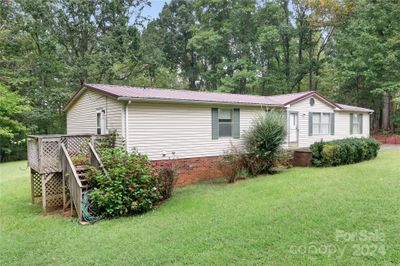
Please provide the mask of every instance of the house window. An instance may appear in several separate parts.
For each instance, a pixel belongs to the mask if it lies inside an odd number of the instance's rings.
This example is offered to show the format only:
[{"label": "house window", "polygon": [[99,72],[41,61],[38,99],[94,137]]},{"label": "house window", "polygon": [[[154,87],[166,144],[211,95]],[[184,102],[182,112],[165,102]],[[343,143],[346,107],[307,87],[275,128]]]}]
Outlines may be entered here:
[{"label": "house window", "polygon": [[352,114],[352,123],[351,125],[352,129],[352,134],[362,134],[362,114]]},{"label": "house window", "polygon": [[219,109],[218,118],[219,133],[219,137],[232,137],[232,109]]},{"label": "house window", "polygon": [[330,124],[331,126],[330,117],[331,117],[330,114],[324,113],[323,112],[321,119],[321,125],[320,134],[324,135],[328,135],[330,132]]},{"label": "house window", "polygon": [[96,111],[96,132],[98,135],[105,134],[105,110],[103,109]]},{"label": "house window", "polygon": [[331,114],[327,113],[312,113],[312,131],[313,135],[329,135],[331,131]]},{"label": "house window", "polygon": [[212,139],[217,139],[221,137],[225,137],[240,138],[240,109],[236,108],[232,109],[220,108],[211,108],[211,133]]}]

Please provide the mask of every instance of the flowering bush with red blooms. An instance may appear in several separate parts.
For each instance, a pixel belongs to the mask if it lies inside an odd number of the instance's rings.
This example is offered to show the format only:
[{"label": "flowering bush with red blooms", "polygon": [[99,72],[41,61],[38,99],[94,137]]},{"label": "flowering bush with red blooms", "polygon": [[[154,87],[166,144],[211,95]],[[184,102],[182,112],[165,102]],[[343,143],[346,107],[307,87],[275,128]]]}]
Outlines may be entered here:
[{"label": "flowering bush with red blooms", "polygon": [[93,189],[89,193],[91,209],[95,211],[97,215],[101,215],[107,217],[111,217],[142,213],[151,210],[160,199],[160,193],[157,187],[157,174],[152,167],[147,157],[134,152],[130,153],[120,148],[101,148],[100,153],[104,166],[108,170],[109,178],[102,171],[92,170],[89,176],[89,182]]}]

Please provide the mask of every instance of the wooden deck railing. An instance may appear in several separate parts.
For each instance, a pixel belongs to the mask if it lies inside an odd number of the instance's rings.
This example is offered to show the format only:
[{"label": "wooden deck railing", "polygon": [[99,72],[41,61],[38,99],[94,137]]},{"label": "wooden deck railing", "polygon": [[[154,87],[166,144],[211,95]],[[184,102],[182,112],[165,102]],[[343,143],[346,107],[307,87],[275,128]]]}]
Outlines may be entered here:
[{"label": "wooden deck railing", "polygon": [[96,168],[96,169],[100,169],[110,180],[110,177],[102,162],[100,157],[91,143],[89,143],[89,151],[90,165]]},{"label": "wooden deck railing", "polygon": [[83,154],[88,155],[89,151],[88,143],[91,143],[95,148],[97,143],[110,138],[109,134],[107,135],[78,134],[80,135],[29,135],[27,139],[28,163],[30,167],[40,174],[61,172],[60,158],[61,143],[65,145],[70,156],[79,155]]},{"label": "wooden deck railing", "polygon": [[65,197],[66,191],[66,186],[67,184],[70,196],[71,206],[71,212],[72,210],[72,206],[74,206],[80,221],[82,221],[82,196],[83,190],[87,188],[87,186],[83,186],[80,180],[76,171],[75,167],[72,162],[66,147],[62,142],[61,147],[61,164],[63,176],[63,183],[64,205],[64,210],[68,204]]}]

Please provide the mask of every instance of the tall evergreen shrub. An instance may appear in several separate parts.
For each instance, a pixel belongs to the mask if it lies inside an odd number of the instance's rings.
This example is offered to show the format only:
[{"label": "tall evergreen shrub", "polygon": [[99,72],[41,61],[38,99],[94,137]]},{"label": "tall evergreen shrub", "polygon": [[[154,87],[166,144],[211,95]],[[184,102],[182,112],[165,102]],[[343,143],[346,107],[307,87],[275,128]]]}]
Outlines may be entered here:
[{"label": "tall evergreen shrub", "polygon": [[273,165],[274,160],[277,156],[285,139],[287,131],[286,130],[286,112],[270,111],[262,114],[255,118],[252,125],[245,135],[245,146],[247,154],[247,164],[250,171],[253,175],[256,175],[265,172],[270,172]]}]

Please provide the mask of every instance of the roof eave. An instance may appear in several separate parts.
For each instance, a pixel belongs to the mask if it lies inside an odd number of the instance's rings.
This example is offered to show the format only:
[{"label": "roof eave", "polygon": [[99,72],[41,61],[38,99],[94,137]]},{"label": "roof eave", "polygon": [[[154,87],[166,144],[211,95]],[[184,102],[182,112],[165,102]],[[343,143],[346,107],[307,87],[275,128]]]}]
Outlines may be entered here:
[{"label": "roof eave", "polygon": [[63,109],[64,112],[67,112],[81,95],[87,90],[90,90],[95,91],[98,93],[106,95],[114,98],[118,98],[118,96],[114,94],[108,92],[86,84],[83,84],[79,90],[72,96]]},{"label": "roof eave", "polygon": [[363,113],[372,113],[370,114],[374,113],[374,110],[369,109],[361,110],[350,110],[343,108],[339,110],[336,111],[343,112],[348,112]]},{"label": "roof eave", "polygon": [[67,112],[70,108],[80,96],[86,89],[83,85],[79,90],[75,92],[75,93],[69,100],[66,104],[63,109],[63,112]]},{"label": "roof eave", "polygon": [[164,103],[175,103],[206,104],[215,104],[224,105],[245,106],[262,106],[278,108],[286,108],[282,105],[276,104],[254,103],[231,102],[211,101],[194,100],[178,99],[172,99],[154,98],[150,98],[128,97],[118,97],[117,100],[126,101],[143,102]]},{"label": "roof eave", "polygon": [[291,105],[296,103],[308,97],[312,96],[316,96],[322,100],[326,103],[330,105],[335,108],[339,109],[339,110],[343,108],[341,107],[334,102],[332,101],[328,98],[322,95],[315,91],[310,91],[310,92],[303,95],[302,96],[285,103],[284,102],[284,106]]}]

